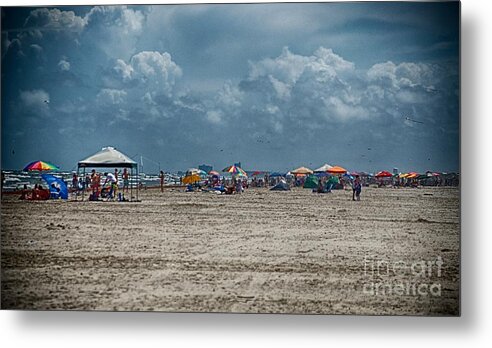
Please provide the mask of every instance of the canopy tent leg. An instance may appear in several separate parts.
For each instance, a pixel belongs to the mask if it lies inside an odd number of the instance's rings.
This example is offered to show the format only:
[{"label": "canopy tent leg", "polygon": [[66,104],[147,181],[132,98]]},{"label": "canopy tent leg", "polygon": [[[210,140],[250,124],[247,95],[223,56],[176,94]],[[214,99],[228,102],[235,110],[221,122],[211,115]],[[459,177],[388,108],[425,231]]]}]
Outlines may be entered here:
[{"label": "canopy tent leg", "polygon": [[86,178],[86,174],[85,167],[83,167],[83,177],[84,187],[83,185],[84,189],[82,195],[82,201],[84,201],[85,197],[85,193],[88,188],[85,186],[87,185]]}]

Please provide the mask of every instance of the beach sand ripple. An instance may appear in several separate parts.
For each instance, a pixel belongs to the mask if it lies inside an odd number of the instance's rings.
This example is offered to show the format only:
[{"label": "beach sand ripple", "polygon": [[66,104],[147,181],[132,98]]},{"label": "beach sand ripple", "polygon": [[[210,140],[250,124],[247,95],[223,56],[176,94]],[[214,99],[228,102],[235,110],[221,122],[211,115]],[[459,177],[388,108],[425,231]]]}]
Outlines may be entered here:
[{"label": "beach sand ripple", "polygon": [[[352,202],[351,191],[335,191],[330,194],[314,194],[305,188],[286,192],[272,192],[265,189],[249,189],[244,194],[230,196],[207,193],[185,193],[176,189],[142,191],[140,203],[54,201],[44,202],[19,201],[16,196],[3,196],[1,208],[1,305],[3,309],[213,312],[351,314],[459,315],[459,254],[460,232],[459,190],[454,188],[394,189],[386,188],[370,188],[363,190],[361,202]],[[409,274],[409,270],[387,273],[386,265],[432,262],[439,256],[442,260],[442,271],[439,276],[433,267],[431,274]],[[440,294],[394,293],[395,286],[439,285]],[[384,272],[367,272],[380,261]],[[379,284],[383,284],[379,293],[371,293]]]}]

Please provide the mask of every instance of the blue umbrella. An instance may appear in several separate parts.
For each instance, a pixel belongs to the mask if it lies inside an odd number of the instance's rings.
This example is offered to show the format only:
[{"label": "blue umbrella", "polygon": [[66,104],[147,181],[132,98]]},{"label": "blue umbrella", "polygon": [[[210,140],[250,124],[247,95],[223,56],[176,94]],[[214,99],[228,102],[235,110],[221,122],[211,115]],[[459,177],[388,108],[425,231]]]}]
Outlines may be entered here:
[{"label": "blue umbrella", "polygon": [[352,180],[355,178],[351,175],[347,174],[343,174],[344,179],[345,178],[349,178],[348,179]]},{"label": "blue umbrella", "polygon": [[50,174],[42,174],[41,176],[47,183],[49,187],[51,195],[51,197],[57,198],[59,197],[63,199],[68,199],[68,189],[65,183],[60,179]]}]

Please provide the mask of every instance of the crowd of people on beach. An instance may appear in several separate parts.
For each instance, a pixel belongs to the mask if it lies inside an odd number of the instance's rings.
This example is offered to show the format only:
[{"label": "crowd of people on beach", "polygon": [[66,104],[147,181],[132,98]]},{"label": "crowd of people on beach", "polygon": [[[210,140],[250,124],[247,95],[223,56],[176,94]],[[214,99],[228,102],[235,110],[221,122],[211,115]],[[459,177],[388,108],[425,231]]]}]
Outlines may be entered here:
[{"label": "crowd of people on beach", "polygon": [[[211,192],[221,194],[240,194],[249,188],[262,188],[275,189],[280,184],[279,190],[289,190],[295,187],[311,188],[313,193],[321,194],[347,188],[352,191],[352,200],[360,201],[363,187],[370,186],[400,188],[406,187],[413,188],[424,186],[457,186],[459,182],[459,174],[451,173],[439,173],[427,172],[423,174],[412,173],[404,174],[392,174],[388,172],[382,177],[361,172],[362,174],[345,172],[338,174],[331,174],[327,172],[311,172],[307,174],[300,174],[269,172],[256,172],[247,174],[241,168],[238,174],[228,174],[222,175],[215,171],[210,170],[208,174],[200,170],[180,176],[174,176],[161,170],[157,178],[161,192],[169,185],[169,179],[172,184],[184,187],[186,192]],[[62,178],[74,198],[89,193],[89,201],[128,201],[126,196],[130,191],[130,173],[126,167],[121,170],[117,168],[112,171],[99,172],[94,169],[89,173],[80,175],[72,171],[71,186]],[[44,187],[38,183],[32,189],[24,185],[20,199],[35,200],[54,198],[58,197],[56,187]],[[136,183],[131,189],[147,189],[141,177],[133,178]],[[188,175],[198,175],[191,182],[185,180]]]},{"label": "crowd of people on beach", "polygon": [[[125,194],[129,192],[129,173],[126,167],[121,173],[116,167],[114,173],[108,172],[100,173],[93,169],[92,169],[91,173],[79,177],[76,172],[72,174],[72,193],[77,196],[78,195],[85,192],[90,192],[89,200],[94,201],[105,199],[109,201],[119,200],[117,201],[126,201]],[[118,186],[120,175],[122,180],[122,188],[120,193]],[[104,182],[102,179],[104,176]]]},{"label": "crowd of people on beach", "polygon": [[[195,192],[199,191],[206,192],[212,192],[226,194],[240,194],[250,187],[255,188],[265,188],[270,189],[281,183],[290,189],[296,187],[303,187],[307,176],[304,175],[300,176],[290,175],[282,176],[278,175],[270,177],[267,173],[262,176],[255,175],[251,178],[237,176],[228,177],[215,175],[211,175],[205,179],[192,183],[186,185],[185,192]],[[314,193],[329,193],[334,189],[344,189],[347,185],[352,188],[354,201],[360,201],[363,183],[361,179],[358,175],[350,179],[344,177],[340,176],[323,176],[319,178],[317,186],[311,191]],[[164,178],[161,171],[161,193],[164,188]]]},{"label": "crowd of people on beach", "polygon": [[192,184],[187,184],[185,190],[186,192],[205,191],[227,194],[239,194],[245,191],[245,189],[249,188],[249,183],[247,178],[236,177],[228,178],[224,177],[220,178],[218,175],[214,175],[202,181],[198,181]]}]

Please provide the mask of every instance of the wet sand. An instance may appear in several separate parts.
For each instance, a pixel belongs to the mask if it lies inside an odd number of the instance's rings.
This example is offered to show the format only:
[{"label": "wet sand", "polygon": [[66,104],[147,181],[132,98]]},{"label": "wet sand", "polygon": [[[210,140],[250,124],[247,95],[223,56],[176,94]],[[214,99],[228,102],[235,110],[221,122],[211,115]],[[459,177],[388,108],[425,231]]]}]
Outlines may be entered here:
[{"label": "wet sand", "polygon": [[309,189],[298,189],[288,192],[272,192],[265,189],[250,189],[243,194],[230,196],[207,193],[185,193],[176,189],[141,191],[141,203],[53,201],[39,202],[18,201],[16,196],[3,196],[1,208],[1,304],[2,309],[215,312],[343,314],[459,315],[459,190],[454,188],[397,189],[385,188],[364,188],[361,202],[352,202],[351,191],[335,191],[330,194],[313,194]]}]

